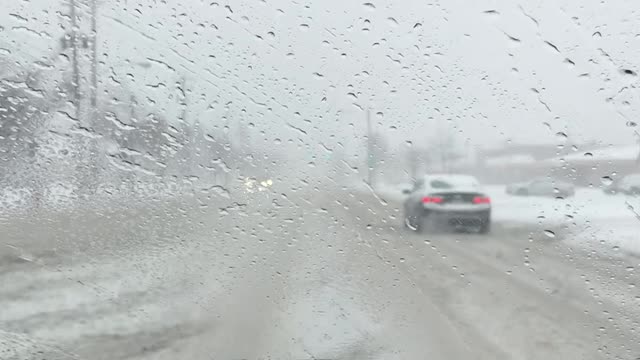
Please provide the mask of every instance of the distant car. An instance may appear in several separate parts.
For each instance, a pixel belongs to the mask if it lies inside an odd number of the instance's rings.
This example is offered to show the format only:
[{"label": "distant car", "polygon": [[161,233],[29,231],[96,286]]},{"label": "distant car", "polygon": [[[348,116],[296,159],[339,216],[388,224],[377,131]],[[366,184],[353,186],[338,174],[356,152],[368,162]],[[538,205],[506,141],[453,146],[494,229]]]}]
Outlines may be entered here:
[{"label": "distant car", "polygon": [[602,189],[605,194],[611,194],[611,195],[620,193],[624,192],[620,189],[620,182],[622,178],[616,178],[618,179],[614,179],[611,183],[604,185]]},{"label": "distant car", "polygon": [[537,178],[530,181],[507,185],[506,190],[507,194],[522,196],[538,196],[561,197],[569,197],[575,195],[575,187],[573,184],[548,178]]},{"label": "distant car", "polygon": [[491,202],[489,197],[483,192],[479,182],[475,177],[466,175],[442,174],[428,175],[415,182],[412,189],[406,189],[402,192],[408,195],[404,203],[404,220],[406,226],[417,231],[425,231],[431,225],[444,225],[476,231],[480,233],[489,233],[491,223]]},{"label": "distant car", "polygon": [[629,195],[640,195],[640,174],[636,173],[627,175],[617,180],[614,180],[610,185],[605,187],[603,190],[604,192],[612,194],[621,193]]}]

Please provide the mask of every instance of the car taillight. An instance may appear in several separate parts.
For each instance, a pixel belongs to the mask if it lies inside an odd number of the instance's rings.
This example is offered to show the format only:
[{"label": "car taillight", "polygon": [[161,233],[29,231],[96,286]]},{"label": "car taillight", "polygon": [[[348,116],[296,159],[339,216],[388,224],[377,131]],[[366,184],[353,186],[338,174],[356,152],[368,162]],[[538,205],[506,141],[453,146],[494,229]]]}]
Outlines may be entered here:
[{"label": "car taillight", "polygon": [[484,197],[478,196],[473,198],[473,203],[476,204],[488,204],[491,202],[489,197]]},{"label": "car taillight", "polygon": [[441,203],[443,202],[443,198],[441,197],[423,197],[422,202],[425,203]]}]

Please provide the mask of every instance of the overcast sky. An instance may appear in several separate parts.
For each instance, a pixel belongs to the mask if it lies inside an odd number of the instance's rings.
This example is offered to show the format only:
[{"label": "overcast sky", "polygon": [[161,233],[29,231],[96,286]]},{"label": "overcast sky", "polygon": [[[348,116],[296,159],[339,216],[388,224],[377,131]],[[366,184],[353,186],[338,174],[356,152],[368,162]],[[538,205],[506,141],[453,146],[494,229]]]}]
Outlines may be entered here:
[{"label": "overcast sky", "polygon": [[[362,138],[366,129],[365,110],[370,107],[376,130],[385,133],[394,144],[429,142],[448,133],[471,145],[492,146],[508,141],[534,143],[562,143],[562,132],[575,142],[595,140],[605,143],[634,143],[633,128],[627,123],[637,121],[637,76],[626,74],[620,70],[638,71],[640,23],[634,0],[603,3],[599,1],[516,1],[332,0],[303,1],[269,0],[151,0],[103,1],[99,1],[100,85],[109,98],[118,87],[125,87],[138,94],[144,107],[174,118],[181,110],[177,103],[176,83],[185,77],[189,94],[189,118],[211,127],[246,122],[259,139],[268,143],[277,138],[284,142],[333,144]],[[48,53],[59,51],[57,39],[68,29],[68,7],[58,0],[2,1],[0,41],[1,54],[28,63]],[[82,30],[89,30],[88,6],[80,6]],[[57,69],[69,67],[65,60],[56,59]]]}]

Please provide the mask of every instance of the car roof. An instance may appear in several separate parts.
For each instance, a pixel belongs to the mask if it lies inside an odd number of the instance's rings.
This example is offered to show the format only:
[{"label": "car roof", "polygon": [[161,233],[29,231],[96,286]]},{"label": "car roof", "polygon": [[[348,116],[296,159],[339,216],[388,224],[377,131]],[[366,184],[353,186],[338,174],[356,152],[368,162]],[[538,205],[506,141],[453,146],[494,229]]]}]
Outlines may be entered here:
[{"label": "car roof", "polygon": [[[424,176],[425,186],[431,189],[441,190],[459,189],[476,190],[480,187],[480,183],[474,176],[462,174],[429,174]],[[440,184],[436,183],[440,181]]]},{"label": "car roof", "polygon": [[634,173],[630,174],[623,176],[623,179],[632,178],[636,178],[640,177],[640,173]]},{"label": "car roof", "polygon": [[621,181],[626,183],[630,181],[639,181],[640,179],[640,173],[632,173],[634,174],[629,174],[622,177],[620,180]]}]

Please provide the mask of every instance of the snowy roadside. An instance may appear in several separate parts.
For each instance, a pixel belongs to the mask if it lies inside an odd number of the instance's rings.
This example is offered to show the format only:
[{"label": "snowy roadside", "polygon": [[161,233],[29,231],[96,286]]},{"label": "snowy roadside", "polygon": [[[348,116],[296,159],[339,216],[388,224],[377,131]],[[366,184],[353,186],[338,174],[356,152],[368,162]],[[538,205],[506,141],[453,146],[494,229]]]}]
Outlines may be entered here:
[{"label": "snowy roadside", "polygon": [[93,194],[82,196],[77,194],[74,187],[67,184],[58,183],[49,186],[39,200],[33,191],[27,188],[15,188],[5,187],[0,190],[0,209],[9,212],[19,212],[30,211],[36,204],[39,201],[42,208],[49,209],[65,210],[78,207],[90,203],[94,205],[101,204],[105,206],[124,199],[143,199],[153,197],[165,197],[178,192],[179,187],[173,184],[157,183],[144,183],[129,187],[125,185],[102,185],[97,188]]},{"label": "snowy roadside", "polygon": [[[608,195],[596,188],[577,188],[575,196],[565,199],[557,199],[541,197],[522,197],[509,195],[504,192],[504,187],[491,186],[486,188],[493,199],[494,220],[524,223],[537,224],[542,232],[547,229],[560,229],[564,239],[569,244],[582,247],[589,250],[613,254],[621,252],[640,256],[640,221],[634,209],[640,209],[640,198],[622,195]],[[550,237],[554,235],[547,232]]]},{"label": "snowy roadside", "polygon": [[38,200],[33,191],[28,188],[5,187],[0,189],[0,214],[25,214],[33,211],[36,207],[50,211],[65,211],[83,209],[107,209],[137,202],[148,201],[168,200],[196,193],[202,193],[212,189],[213,194],[225,191],[222,186],[213,182],[196,181],[168,182],[158,180],[142,182],[113,184],[109,183],[101,184],[90,193],[80,193],[73,185],[62,183],[56,183],[49,185]]},{"label": "snowy roadside", "polygon": [[[214,268],[200,267],[196,272],[193,266],[194,261],[203,264],[212,261],[213,251],[203,251],[201,241],[186,241],[179,246],[148,252],[138,252],[127,257],[115,257],[96,259],[80,259],[70,264],[51,267],[38,265],[0,272],[0,304],[4,310],[0,316],[0,352],[8,359],[28,359],[35,354],[57,359],[79,359],[85,357],[62,349],[83,348],[95,343],[104,343],[129,337],[137,339],[150,347],[160,341],[152,336],[156,332],[168,332],[177,327],[186,335],[190,330],[184,324],[198,325],[202,315],[202,308],[192,305],[194,301],[210,298],[220,291],[220,284],[226,280],[226,272]],[[150,338],[142,336],[148,333]]]},{"label": "snowy roadside", "polygon": [[[557,199],[542,197],[526,197],[507,195],[504,186],[491,185],[484,188],[491,198],[493,206],[492,215],[494,222],[525,224],[536,227],[540,231],[560,229],[567,243],[591,250],[615,254],[621,252],[640,256],[640,197],[604,194],[599,188],[578,188],[574,197],[563,199]],[[355,191],[372,194],[384,201],[400,203],[407,197],[401,192],[407,186],[403,184],[382,184],[373,189],[362,183],[350,186]],[[553,237],[555,233],[547,231],[548,236]]]}]

